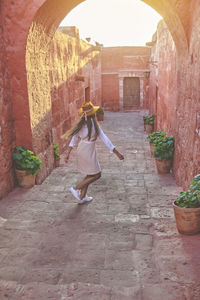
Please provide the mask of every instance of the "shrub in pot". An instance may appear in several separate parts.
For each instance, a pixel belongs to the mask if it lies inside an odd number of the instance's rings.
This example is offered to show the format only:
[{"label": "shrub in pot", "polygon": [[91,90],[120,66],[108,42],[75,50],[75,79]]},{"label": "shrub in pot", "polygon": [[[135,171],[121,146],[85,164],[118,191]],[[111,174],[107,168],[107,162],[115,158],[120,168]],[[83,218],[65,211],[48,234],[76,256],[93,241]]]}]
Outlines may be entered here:
[{"label": "shrub in pot", "polygon": [[200,174],[199,174],[195,176],[191,182],[189,190],[181,192],[180,194],[174,202],[173,205],[176,222],[177,228],[180,233],[190,235],[195,234],[200,232]]},{"label": "shrub in pot", "polygon": [[154,156],[156,159],[156,164],[158,172],[159,173],[169,173],[172,166],[172,163],[174,151],[174,137],[170,137],[166,136],[167,137],[160,137],[160,138],[155,140],[154,145]]},{"label": "shrub in pot", "polygon": [[53,142],[53,149],[55,162],[55,166],[58,167],[60,163],[60,155],[58,151],[59,145],[55,142]]},{"label": "shrub in pot", "polygon": [[35,183],[35,179],[36,175],[41,167],[42,163],[42,161],[38,157],[34,155],[32,151],[27,149],[23,146],[16,146],[14,151],[12,155],[12,158],[14,162],[15,166],[16,175],[19,186],[23,187],[28,188],[32,187]]},{"label": "shrub in pot", "polygon": [[167,133],[161,130],[154,132],[150,134],[147,136],[147,140],[148,140],[150,144],[151,154],[153,155],[154,144],[156,141],[157,140],[160,138],[164,137],[166,134]]},{"label": "shrub in pot", "polygon": [[153,114],[146,116],[143,117],[145,130],[147,134],[148,133],[149,134],[153,132],[154,128],[154,125],[155,115],[153,112]]},{"label": "shrub in pot", "polygon": [[98,122],[99,121],[103,121],[104,119],[104,109],[101,107],[100,106],[96,113],[97,117]]}]

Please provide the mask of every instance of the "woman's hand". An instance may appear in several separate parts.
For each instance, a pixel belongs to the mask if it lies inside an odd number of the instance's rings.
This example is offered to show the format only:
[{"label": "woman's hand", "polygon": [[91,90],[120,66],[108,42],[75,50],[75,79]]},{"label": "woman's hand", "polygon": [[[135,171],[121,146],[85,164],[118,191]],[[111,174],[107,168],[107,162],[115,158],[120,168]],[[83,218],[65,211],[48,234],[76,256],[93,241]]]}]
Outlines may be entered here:
[{"label": "woman's hand", "polygon": [[120,152],[119,153],[115,147],[113,151],[115,153],[120,160],[124,160],[124,157]]},{"label": "woman's hand", "polygon": [[120,153],[117,154],[119,155],[117,155],[120,160],[124,160],[124,156]]}]

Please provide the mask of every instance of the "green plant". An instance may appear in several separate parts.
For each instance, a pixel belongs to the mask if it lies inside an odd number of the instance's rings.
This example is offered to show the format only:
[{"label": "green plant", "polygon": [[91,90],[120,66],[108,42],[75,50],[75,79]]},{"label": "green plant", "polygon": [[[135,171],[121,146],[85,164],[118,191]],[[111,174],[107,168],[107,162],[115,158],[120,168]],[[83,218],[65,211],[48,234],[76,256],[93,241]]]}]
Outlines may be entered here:
[{"label": "green plant", "polygon": [[59,145],[55,142],[53,142],[53,147],[54,155],[55,159],[59,159],[60,157],[60,155],[58,151]]},{"label": "green plant", "polygon": [[23,146],[16,146],[14,151],[12,155],[12,158],[15,164],[16,168],[16,169],[23,170],[28,174],[36,175],[39,169],[41,168],[42,162],[38,157],[33,155],[33,152],[27,149]]},{"label": "green plant", "polygon": [[147,136],[147,140],[151,143],[155,143],[157,139],[164,137],[166,134],[166,132],[160,130],[155,132],[154,132],[150,134]]},{"label": "green plant", "polygon": [[174,203],[178,206],[184,208],[200,208],[200,174],[199,174],[195,176],[192,181],[191,181],[189,190],[182,192],[180,192],[180,195],[179,195]]},{"label": "green plant", "polygon": [[146,124],[150,125],[154,125],[155,115],[154,113],[148,116],[144,116],[143,118],[145,126]]},{"label": "green plant", "polygon": [[172,158],[173,158],[174,150],[174,137],[170,137],[166,136],[155,140],[154,145],[154,157],[159,159],[160,160],[168,160]]},{"label": "green plant", "polygon": [[193,191],[198,190],[200,193],[200,174],[199,174],[197,175],[193,178],[193,179],[190,184],[190,189]]},{"label": "green plant", "polygon": [[100,108],[97,110],[97,115],[105,114],[104,113],[104,109],[102,107],[98,107]]}]

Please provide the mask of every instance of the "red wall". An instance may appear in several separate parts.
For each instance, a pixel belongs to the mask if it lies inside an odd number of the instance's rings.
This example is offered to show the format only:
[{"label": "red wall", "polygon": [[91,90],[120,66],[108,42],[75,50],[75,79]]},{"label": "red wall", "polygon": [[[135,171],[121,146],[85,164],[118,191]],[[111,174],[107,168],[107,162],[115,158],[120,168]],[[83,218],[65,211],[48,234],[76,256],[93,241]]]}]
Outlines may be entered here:
[{"label": "red wall", "polygon": [[[1,115],[0,122],[0,193],[0,198],[7,194],[14,186],[14,174],[11,155],[16,144],[22,144],[33,150],[42,160],[42,168],[37,177],[37,183],[41,183],[51,171],[54,166],[54,162],[52,142],[55,141],[59,144],[59,150],[61,154],[67,145],[67,141],[61,138],[61,137],[73,124],[78,117],[77,110],[85,100],[85,89],[89,86],[89,98],[96,104],[101,105],[101,74],[100,49],[80,40],[77,28],[71,27],[68,35],[58,32],[55,35],[52,41],[48,52],[44,54],[42,51],[33,55],[33,47],[27,46],[26,61],[26,68],[29,102],[29,106],[20,108],[24,101],[20,102],[21,96],[16,99],[12,97],[10,82],[9,71],[6,57],[7,53],[4,46],[4,37],[2,33],[0,36],[0,110]],[[24,135],[19,135],[17,143],[15,136],[16,124],[15,119],[22,121],[20,113],[29,118],[32,133],[26,133],[26,123],[17,122],[22,125],[21,132],[24,130]],[[19,108],[15,114],[14,107],[18,102]],[[23,141],[23,137],[29,139],[31,143]],[[20,80],[16,80],[16,84],[20,86]],[[20,126],[17,125],[18,135]]]},{"label": "red wall", "polygon": [[156,41],[152,47],[151,56],[150,70],[149,93],[149,109],[150,113],[156,112],[156,125],[157,129],[161,129],[165,130],[170,134],[175,129],[177,125],[176,110],[177,88],[177,74],[176,61],[177,57],[176,52],[176,48],[170,33],[169,32],[165,24],[162,20],[158,26],[156,35],[155,37]]},{"label": "red wall", "polygon": [[107,47],[103,48],[102,55],[102,72],[118,72],[119,70],[136,69],[148,69],[148,64],[150,52],[150,48],[146,47],[129,47],[124,46],[120,47]]},{"label": "red wall", "polygon": [[[120,96],[123,92],[123,78],[128,77],[140,77],[140,81],[142,78],[143,84],[143,88],[142,92],[144,99],[142,99],[140,108],[145,108],[148,100],[148,90],[147,92],[148,80],[144,75],[145,70],[149,70],[149,61],[150,53],[151,49],[147,47],[127,47],[108,47],[102,49],[102,101],[103,105],[106,110],[111,110],[116,111],[120,109]],[[120,85],[122,90],[120,92]]]},{"label": "red wall", "polygon": [[119,111],[119,81],[118,74],[107,74],[103,75],[102,76],[102,104],[105,110]]},{"label": "red wall", "polygon": [[[60,151],[62,152],[67,144],[67,141],[62,139],[61,137],[75,122],[78,118],[77,111],[81,106],[85,100],[90,100],[95,104],[101,105],[101,74],[100,51],[96,48],[83,41],[79,37],[78,30],[74,27],[68,27],[68,32],[64,33],[57,32],[51,44],[50,55],[51,68],[50,69],[50,85],[52,100],[52,118],[53,140],[59,144]],[[89,99],[85,99],[85,89],[89,86]]]},{"label": "red wall", "polygon": [[[192,17],[190,43],[187,56],[177,52],[174,42],[165,24],[161,22],[158,27],[157,36],[157,41],[152,48],[152,53],[151,60],[155,62],[151,67],[150,84],[149,96],[150,100],[150,112],[156,112],[157,120],[157,129],[163,129],[170,135],[175,136],[175,148],[174,165],[173,170],[177,183],[187,189],[193,176],[200,173],[200,135],[196,133],[200,125],[200,121],[197,120],[198,113],[200,112],[200,93],[199,89],[200,79],[200,71],[199,67],[200,53],[200,41],[196,38],[200,33],[200,22],[199,18],[200,8],[200,3],[193,1],[191,3],[194,13]],[[158,86],[157,95],[156,100],[156,85]]]},{"label": "red wall", "polygon": [[13,147],[15,143],[15,132],[13,124],[12,108],[12,104],[10,94],[10,80],[7,63],[7,59],[4,41],[4,33],[2,23],[2,17],[0,14],[0,197],[4,196],[13,186],[14,183],[13,178],[12,161],[11,159]]}]

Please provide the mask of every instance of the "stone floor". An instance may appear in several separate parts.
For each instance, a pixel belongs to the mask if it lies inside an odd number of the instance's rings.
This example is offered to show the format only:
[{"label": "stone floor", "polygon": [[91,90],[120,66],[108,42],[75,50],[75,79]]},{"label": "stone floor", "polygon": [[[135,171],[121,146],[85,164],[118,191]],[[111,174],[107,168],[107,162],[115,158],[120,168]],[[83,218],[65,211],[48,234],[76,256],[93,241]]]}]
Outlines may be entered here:
[{"label": "stone floor", "polygon": [[75,150],[68,164],[55,169],[47,179],[40,185],[28,190],[17,188],[5,198],[0,201],[0,300],[106,300],[200,300],[200,235],[192,236],[184,236],[177,233],[172,207],[172,202],[181,190],[176,184],[172,174],[158,175],[156,169],[154,160],[151,156],[148,142],[144,133],[142,112],[130,113],[106,113],[102,128],[125,157],[124,162],[118,160],[116,156],[110,153],[100,140],[97,144],[99,158],[102,168],[102,178],[89,188],[89,195],[95,196],[93,202],[78,206],[69,191],[69,187],[77,182],[82,177],[75,171]]}]

